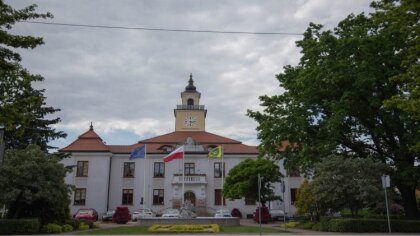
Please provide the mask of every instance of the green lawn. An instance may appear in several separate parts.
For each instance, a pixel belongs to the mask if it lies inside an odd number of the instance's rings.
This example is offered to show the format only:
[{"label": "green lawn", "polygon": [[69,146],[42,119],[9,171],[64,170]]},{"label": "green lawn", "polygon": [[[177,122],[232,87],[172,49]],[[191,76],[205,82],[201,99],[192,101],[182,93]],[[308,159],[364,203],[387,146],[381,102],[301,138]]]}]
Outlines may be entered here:
[{"label": "green lawn", "polygon": [[[77,234],[92,235],[101,235],[124,234],[152,234],[147,232],[148,227],[142,226],[136,226],[132,227],[118,227],[106,229],[101,229],[89,231],[85,231]],[[256,235],[259,231],[259,227],[255,226],[235,226],[231,227],[221,227],[221,232],[219,233],[248,233],[246,234],[252,233],[256,233]],[[279,229],[270,228],[266,228],[262,227],[261,231],[264,233],[278,233],[285,232]]]}]

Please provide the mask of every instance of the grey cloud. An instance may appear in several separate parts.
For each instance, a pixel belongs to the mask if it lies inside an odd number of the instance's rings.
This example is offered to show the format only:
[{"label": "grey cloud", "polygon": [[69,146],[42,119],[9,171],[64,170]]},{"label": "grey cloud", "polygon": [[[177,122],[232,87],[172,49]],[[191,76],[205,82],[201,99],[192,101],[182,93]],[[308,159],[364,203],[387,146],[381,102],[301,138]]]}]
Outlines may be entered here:
[{"label": "grey cloud", "polygon": [[[298,63],[299,50],[294,43],[300,36],[269,36],[186,33],[79,28],[18,23],[12,32],[42,36],[46,44],[30,51],[22,51],[24,66],[34,73],[42,74],[46,80],[37,86],[45,87],[48,104],[61,109],[62,127],[76,131],[76,126],[91,120],[99,122],[102,130],[118,129],[138,133],[173,131],[173,110],[180,101],[180,93],[187,84],[189,73],[193,73],[197,88],[202,94],[202,102],[208,109],[207,127],[210,131],[256,144],[256,122],[245,116],[246,108],[258,109],[258,96],[265,94],[275,94],[283,92],[275,78],[285,65]],[[313,0],[263,1],[211,1],[191,0],[171,1],[167,0],[147,1],[121,0],[117,1],[79,0],[66,1],[44,0],[25,0],[17,1],[5,0],[10,4],[20,8],[34,2],[39,5],[39,11],[50,11],[56,17],[50,21],[67,23],[121,26],[238,31],[304,32],[311,20],[332,27],[351,12],[369,11],[367,1],[317,1]]]}]

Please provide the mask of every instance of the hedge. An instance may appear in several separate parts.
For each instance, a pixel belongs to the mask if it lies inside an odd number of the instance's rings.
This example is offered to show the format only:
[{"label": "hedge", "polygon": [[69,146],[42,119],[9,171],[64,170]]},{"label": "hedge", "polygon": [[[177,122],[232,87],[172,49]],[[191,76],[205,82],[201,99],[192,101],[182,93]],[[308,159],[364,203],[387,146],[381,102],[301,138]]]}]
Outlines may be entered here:
[{"label": "hedge", "polygon": [[[342,232],[388,232],[388,224],[387,220],[373,219],[365,219],[361,218],[357,219],[325,219],[321,224],[321,231]],[[420,232],[420,221],[412,220],[391,220],[391,232]]]},{"label": "hedge", "polygon": [[38,219],[0,219],[0,235],[11,234],[32,234],[39,233],[40,229],[40,220]]}]

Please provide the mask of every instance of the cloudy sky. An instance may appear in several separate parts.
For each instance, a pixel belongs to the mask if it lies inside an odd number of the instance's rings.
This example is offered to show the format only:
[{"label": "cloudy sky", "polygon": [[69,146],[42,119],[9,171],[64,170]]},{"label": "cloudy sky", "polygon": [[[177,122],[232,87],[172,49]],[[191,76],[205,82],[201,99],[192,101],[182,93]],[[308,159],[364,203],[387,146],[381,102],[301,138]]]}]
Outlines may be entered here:
[{"label": "cloudy sky", "polygon": [[[256,129],[257,123],[245,115],[247,109],[259,109],[259,96],[265,94],[278,94],[283,92],[274,76],[282,71],[285,65],[296,65],[300,57],[299,50],[294,43],[303,36],[283,35],[248,35],[168,32],[74,27],[19,23],[12,29],[15,34],[42,36],[46,44],[33,50],[21,51],[23,58],[22,64],[33,73],[41,74],[46,80],[36,86],[46,89],[47,104],[62,109],[57,115],[63,120],[56,128],[68,132],[68,138],[56,141],[52,144],[63,148],[89,128],[91,120],[97,132],[108,144],[132,144],[139,140],[174,131],[174,108],[181,103],[180,94],[185,88],[191,72],[198,90],[202,93],[201,103],[207,107],[206,130],[254,145],[258,143]],[[41,21],[76,24],[197,30],[303,33],[310,22],[319,23],[330,29],[350,13],[370,12],[368,0],[266,0],[262,1],[222,0],[205,1],[201,0],[117,0],[74,0],[70,1],[50,0],[4,0],[17,9],[33,3],[38,5],[38,12],[51,12],[55,18]]]}]

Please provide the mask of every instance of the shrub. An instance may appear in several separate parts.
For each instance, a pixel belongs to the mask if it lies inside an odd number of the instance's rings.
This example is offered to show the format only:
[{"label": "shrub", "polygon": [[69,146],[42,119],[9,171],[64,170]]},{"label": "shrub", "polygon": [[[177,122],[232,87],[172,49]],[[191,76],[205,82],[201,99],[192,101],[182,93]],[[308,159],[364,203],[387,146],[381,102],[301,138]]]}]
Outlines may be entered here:
[{"label": "shrub", "polygon": [[100,227],[98,223],[93,223],[92,228],[100,228]]},{"label": "shrub", "polygon": [[64,224],[62,227],[62,232],[68,232],[73,231],[73,227],[69,224]]},{"label": "shrub", "polygon": [[242,214],[240,210],[236,208],[233,208],[231,212],[232,217],[237,217],[242,218]]},{"label": "shrub", "polygon": [[67,220],[66,219],[65,224],[71,225],[74,230],[80,229],[79,228],[80,221],[75,219],[70,219],[72,220]]},{"label": "shrub", "polygon": [[79,225],[79,229],[81,230],[85,230],[89,229],[89,225],[87,225],[82,223]]},{"label": "shrub", "polygon": [[[83,219],[81,220],[80,221],[80,226],[81,225],[84,224],[82,225],[87,225],[90,229],[93,228],[93,222],[88,220]],[[79,230],[80,228],[80,227],[79,225]]]},{"label": "shrub", "polygon": [[297,228],[304,229],[312,229],[315,224],[315,222],[309,221],[298,225],[297,224]]},{"label": "shrub", "polygon": [[0,222],[0,235],[11,234],[32,234],[39,233],[40,229],[40,220],[38,219],[1,219]]},{"label": "shrub", "polygon": [[[367,219],[361,218],[359,219],[330,219],[328,222],[328,227],[327,231],[338,232],[388,232],[388,225],[387,220],[373,219]],[[420,232],[420,221],[408,220],[392,220],[391,223],[391,230],[394,232]]]},{"label": "shrub", "polygon": [[319,231],[321,231],[321,225],[318,221],[318,223],[316,223],[312,226],[312,230]]},{"label": "shrub", "polygon": [[52,223],[45,225],[44,224],[42,231],[44,233],[61,233],[62,231],[62,227],[60,225],[56,224],[50,224]]},{"label": "shrub", "polygon": [[329,221],[334,218],[330,217],[321,217],[320,220],[319,227],[320,231],[329,231]]},{"label": "shrub", "polygon": [[[404,214],[404,209],[402,205],[395,203],[393,203],[389,205],[389,210],[391,215],[392,214],[400,215]],[[375,210],[373,210],[377,213],[387,214],[386,213],[386,206],[384,202],[381,202],[377,204]]]}]

